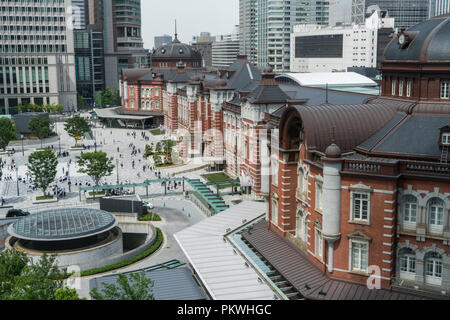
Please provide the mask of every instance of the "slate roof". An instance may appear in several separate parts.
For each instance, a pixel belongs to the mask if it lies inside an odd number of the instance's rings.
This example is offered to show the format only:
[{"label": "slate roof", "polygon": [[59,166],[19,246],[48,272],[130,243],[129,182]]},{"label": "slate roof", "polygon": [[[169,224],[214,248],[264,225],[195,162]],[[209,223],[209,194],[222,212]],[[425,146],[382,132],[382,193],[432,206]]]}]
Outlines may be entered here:
[{"label": "slate roof", "polygon": [[405,34],[409,34],[416,36],[406,49],[401,49],[398,44],[398,37],[394,37],[385,50],[384,61],[423,62],[450,61],[450,16],[446,15],[436,17],[418,24],[408,29]]},{"label": "slate roof", "polygon": [[242,237],[246,240],[290,283],[307,299],[314,300],[425,300],[430,297],[427,297],[389,290],[384,289],[378,290],[369,290],[365,285],[333,279],[327,275],[310,261],[305,253],[271,230],[268,229],[267,222],[263,221],[255,225],[249,234],[248,229],[242,233]]},{"label": "slate roof", "polygon": [[[181,267],[179,268],[165,270],[149,271],[145,272],[146,277],[154,281],[154,285],[152,290],[155,300],[205,300],[206,298],[202,291],[193,278],[191,271],[186,267]],[[90,291],[96,286],[101,293],[104,283],[111,284],[117,282],[118,275],[110,275],[102,277],[96,278],[89,280]]]},{"label": "slate roof", "polygon": [[255,104],[260,103],[275,103],[286,102],[291,99],[278,85],[260,85],[249,94],[247,96],[250,102]]},{"label": "slate roof", "polygon": [[442,152],[439,147],[440,128],[441,128],[450,122],[450,114],[446,115],[422,114],[398,114],[382,129],[363,143],[357,148],[367,151],[377,153],[384,153],[395,154],[401,156],[428,156],[440,158]]},{"label": "slate roof", "polygon": [[[279,86],[286,94],[290,96],[291,100],[306,99],[308,100],[306,104],[311,106],[325,104],[327,99],[327,90],[320,88],[305,87],[292,85],[288,85],[280,84]],[[347,92],[338,91],[332,90],[328,90],[328,102],[331,104],[361,104],[365,103],[369,99],[376,97],[370,95]]]}]

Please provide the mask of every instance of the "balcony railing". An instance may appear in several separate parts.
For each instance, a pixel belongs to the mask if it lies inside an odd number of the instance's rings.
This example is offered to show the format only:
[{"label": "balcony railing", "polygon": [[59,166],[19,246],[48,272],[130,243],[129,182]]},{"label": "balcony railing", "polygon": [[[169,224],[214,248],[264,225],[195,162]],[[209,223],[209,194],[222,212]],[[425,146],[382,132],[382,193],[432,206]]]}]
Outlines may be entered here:
[{"label": "balcony railing", "polygon": [[343,169],[343,172],[354,173],[361,173],[379,175],[387,176],[410,175],[422,175],[433,176],[450,177],[450,164],[428,162],[410,161],[396,161],[386,162],[366,160],[356,160],[350,159],[345,161]]}]

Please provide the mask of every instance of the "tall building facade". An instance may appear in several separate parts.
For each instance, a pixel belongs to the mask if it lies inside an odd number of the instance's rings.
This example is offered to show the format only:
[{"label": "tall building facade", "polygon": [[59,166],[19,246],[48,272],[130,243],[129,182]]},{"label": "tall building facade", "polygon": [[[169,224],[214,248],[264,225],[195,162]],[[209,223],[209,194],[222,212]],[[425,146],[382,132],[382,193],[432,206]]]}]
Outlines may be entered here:
[{"label": "tall building facade", "polygon": [[445,14],[450,13],[450,1],[448,0],[430,0],[429,7],[429,18]]},{"label": "tall building facade", "polygon": [[256,49],[257,51],[256,43],[257,45],[256,36],[256,6],[257,0],[239,0],[239,17],[240,51],[240,55],[246,55],[251,63],[256,63]]},{"label": "tall building facade", "polygon": [[198,36],[194,36],[194,41],[190,44],[194,47],[198,49],[201,54],[203,58],[203,65],[207,70],[211,70],[212,68],[212,50],[213,44],[216,39],[216,37],[211,35],[209,32],[203,32]]},{"label": "tall building facade", "polygon": [[148,51],[143,48],[143,42],[141,34],[141,0],[128,1],[116,0],[103,0],[104,37],[105,57],[105,75],[106,87],[111,89],[118,88],[119,84],[119,75],[122,69],[143,68],[148,66]]},{"label": "tall building facade", "polygon": [[76,108],[76,92],[73,37],[73,32],[70,22],[71,16],[66,13],[71,4],[70,0],[41,1],[0,1],[0,8],[2,23],[0,30],[0,114],[12,114],[17,113],[17,105],[21,103],[50,104],[62,104],[67,110]]},{"label": "tall building facade", "polygon": [[235,62],[239,53],[239,26],[237,26],[235,31],[233,34],[225,35],[221,35],[216,37],[216,41],[212,45],[212,68],[215,69],[227,68]]},{"label": "tall building facade", "polygon": [[377,68],[386,45],[391,41],[390,35],[394,32],[394,18],[381,18],[376,11],[371,17],[367,19],[365,24],[354,24],[342,25],[331,27],[315,25],[299,25],[295,26],[291,38],[291,72],[345,72],[352,67]]},{"label": "tall building facade", "polygon": [[388,11],[389,16],[395,19],[395,28],[408,28],[413,26],[428,19],[429,15],[431,2],[438,2],[440,1],[420,0],[353,0],[352,8],[353,22],[358,23],[362,23],[367,16],[372,14],[374,10],[378,8],[383,11]]},{"label": "tall building facade", "polygon": [[310,24],[329,25],[329,1],[287,1],[257,0],[251,1],[242,0],[240,4],[240,52],[247,55],[252,63],[255,63],[261,70],[269,65],[276,72],[288,71],[290,68],[290,34],[294,25],[299,24]]},{"label": "tall building facade", "polygon": [[168,44],[172,42],[172,36],[168,35],[164,35],[160,36],[155,36],[154,39],[154,48],[158,48],[165,44]]}]

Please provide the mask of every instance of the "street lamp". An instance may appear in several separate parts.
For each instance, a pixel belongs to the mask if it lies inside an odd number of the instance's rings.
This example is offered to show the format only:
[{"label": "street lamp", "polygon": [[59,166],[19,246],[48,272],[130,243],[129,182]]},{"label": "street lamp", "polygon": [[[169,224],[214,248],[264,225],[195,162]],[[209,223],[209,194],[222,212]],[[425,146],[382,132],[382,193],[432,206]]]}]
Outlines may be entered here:
[{"label": "street lamp", "polygon": [[116,161],[116,165],[117,179],[117,185],[121,184],[119,182],[119,162],[117,158]]},{"label": "street lamp", "polygon": [[25,136],[21,135],[22,145],[22,150],[23,158],[25,156],[24,151],[24,137]]},{"label": "street lamp", "polygon": [[15,168],[16,170],[15,169],[16,173],[16,178],[17,192],[17,196],[19,196],[19,187],[18,172],[18,167]]}]

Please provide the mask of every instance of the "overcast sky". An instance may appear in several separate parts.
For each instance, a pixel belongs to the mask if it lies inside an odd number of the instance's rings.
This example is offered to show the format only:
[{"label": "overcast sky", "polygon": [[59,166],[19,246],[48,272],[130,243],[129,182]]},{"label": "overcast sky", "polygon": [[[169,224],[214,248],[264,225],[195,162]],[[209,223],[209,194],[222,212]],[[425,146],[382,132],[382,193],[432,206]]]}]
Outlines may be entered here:
[{"label": "overcast sky", "polygon": [[142,0],[142,34],[144,41],[144,47],[148,49],[152,49],[154,44],[154,36],[168,34],[173,36],[174,32],[174,20],[177,19],[178,31],[179,40],[185,43],[189,43],[194,35],[198,35],[202,32],[209,32],[213,35],[228,34],[232,33],[235,25],[239,25],[239,0]]}]

